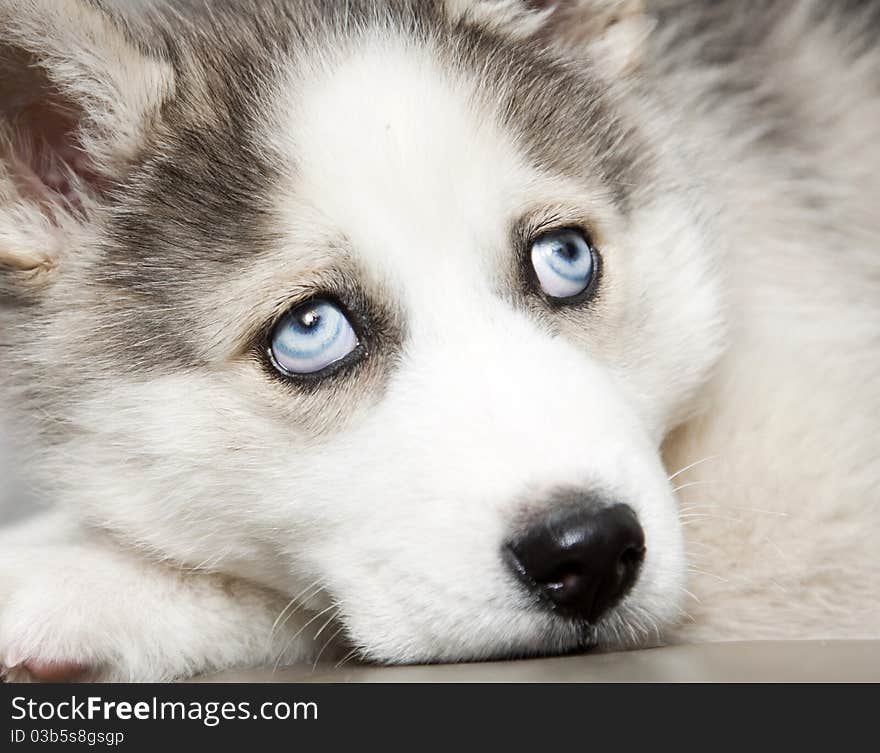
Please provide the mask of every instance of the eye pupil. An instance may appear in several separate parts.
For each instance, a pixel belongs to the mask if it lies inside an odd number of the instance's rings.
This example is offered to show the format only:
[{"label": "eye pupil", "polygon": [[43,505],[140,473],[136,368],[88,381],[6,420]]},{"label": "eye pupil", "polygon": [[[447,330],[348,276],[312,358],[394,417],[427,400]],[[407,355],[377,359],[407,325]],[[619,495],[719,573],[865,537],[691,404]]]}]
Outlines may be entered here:
[{"label": "eye pupil", "polygon": [[590,242],[582,231],[570,228],[546,232],[533,241],[531,249],[531,262],[539,284],[544,293],[551,298],[563,300],[579,297],[589,288],[594,276],[594,252]]},{"label": "eye pupil", "polygon": [[303,327],[309,329],[316,327],[320,323],[321,319],[320,314],[313,309],[307,311],[302,314],[299,320]]},{"label": "eye pupil", "polygon": [[558,253],[567,260],[572,261],[578,257],[580,250],[575,245],[570,242],[566,242],[558,247]]}]

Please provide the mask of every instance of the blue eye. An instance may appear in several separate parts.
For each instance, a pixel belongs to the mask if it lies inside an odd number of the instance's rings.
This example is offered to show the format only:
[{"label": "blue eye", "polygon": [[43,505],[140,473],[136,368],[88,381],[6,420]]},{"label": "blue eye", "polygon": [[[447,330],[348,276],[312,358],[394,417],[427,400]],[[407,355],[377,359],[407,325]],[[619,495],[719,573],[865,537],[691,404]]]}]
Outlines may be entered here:
[{"label": "blue eye", "polygon": [[270,354],[274,365],[281,371],[288,374],[314,374],[341,360],[354,351],[359,345],[358,337],[345,314],[336,304],[321,298],[300,305],[288,312],[277,324],[271,336]]},{"label": "blue eye", "polygon": [[582,232],[574,229],[562,229],[545,233],[534,240],[531,249],[531,261],[536,275],[542,289],[549,297],[560,299],[571,298],[580,294],[589,287],[595,271],[594,253],[589,241]]}]

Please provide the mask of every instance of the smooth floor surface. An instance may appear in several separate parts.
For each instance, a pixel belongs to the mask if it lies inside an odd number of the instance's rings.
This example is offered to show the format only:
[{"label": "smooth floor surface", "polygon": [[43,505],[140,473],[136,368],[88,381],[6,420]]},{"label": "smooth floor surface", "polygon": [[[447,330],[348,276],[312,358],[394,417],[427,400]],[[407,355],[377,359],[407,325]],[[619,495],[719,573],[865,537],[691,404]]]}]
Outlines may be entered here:
[{"label": "smooth floor surface", "polygon": [[318,682],[322,683],[443,682],[880,682],[880,641],[764,641],[671,646],[635,651],[516,661],[444,665],[387,667],[347,664],[335,669],[333,665],[295,666],[274,670],[270,668],[222,673],[198,679],[203,682]]}]

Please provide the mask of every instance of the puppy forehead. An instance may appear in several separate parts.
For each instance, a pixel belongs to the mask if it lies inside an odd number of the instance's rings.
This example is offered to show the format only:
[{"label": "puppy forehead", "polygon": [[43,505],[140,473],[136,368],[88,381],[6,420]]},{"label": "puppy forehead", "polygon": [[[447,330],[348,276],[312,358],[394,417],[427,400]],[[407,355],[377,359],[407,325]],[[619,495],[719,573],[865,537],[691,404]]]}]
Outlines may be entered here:
[{"label": "puppy forehead", "polygon": [[492,248],[505,237],[513,213],[539,178],[517,147],[514,136],[504,130],[474,79],[444,64],[427,45],[418,46],[404,40],[365,40],[304,83],[299,83],[283,123],[282,144],[295,164],[294,192],[349,241],[356,256],[372,268],[411,278],[421,273],[435,275],[440,269],[478,263],[480,251]]}]

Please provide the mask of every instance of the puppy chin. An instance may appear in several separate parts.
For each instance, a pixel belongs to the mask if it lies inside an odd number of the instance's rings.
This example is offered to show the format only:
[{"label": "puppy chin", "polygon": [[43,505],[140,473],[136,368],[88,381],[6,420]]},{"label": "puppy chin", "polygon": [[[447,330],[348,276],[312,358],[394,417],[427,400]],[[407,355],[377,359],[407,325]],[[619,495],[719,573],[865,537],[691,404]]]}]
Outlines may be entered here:
[{"label": "puppy chin", "polygon": [[350,631],[349,642],[355,647],[351,652],[364,662],[386,665],[436,664],[466,662],[498,661],[559,656],[663,645],[666,631],[681,613],[678,596],[672,594],[655,613],[631,598],[614,608],[594,626],[582,621],[567,618],[531,605],[516,613],[455,615],[455,610],[447,610],[420,626],[396,625],[395,632],[365,629]]}]

